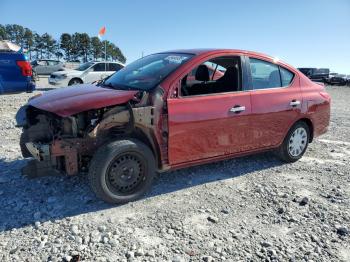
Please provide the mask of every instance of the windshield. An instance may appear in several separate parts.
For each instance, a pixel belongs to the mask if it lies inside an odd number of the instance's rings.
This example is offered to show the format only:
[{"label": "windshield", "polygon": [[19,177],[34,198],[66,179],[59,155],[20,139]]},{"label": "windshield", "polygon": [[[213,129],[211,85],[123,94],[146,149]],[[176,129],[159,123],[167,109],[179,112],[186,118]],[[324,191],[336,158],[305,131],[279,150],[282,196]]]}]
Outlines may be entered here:
[{"label": "windshield", "polygon": [[81,64],[78,68],[75,69],[79,71],[84,71],[90,67],[95,63],[92,62],[89,62]]},{"label": "windshield", "polygon": [[164,78],[174,71],[181,65],[190,59],[194,55],[190,54],[168,53],[164,53],[160,54],[153,54],[137,60],[124,68],[113,75],[102,84],[108,86],[115,88],[123,88],[141,90],[149,90],[153,88],[159,84]]}]

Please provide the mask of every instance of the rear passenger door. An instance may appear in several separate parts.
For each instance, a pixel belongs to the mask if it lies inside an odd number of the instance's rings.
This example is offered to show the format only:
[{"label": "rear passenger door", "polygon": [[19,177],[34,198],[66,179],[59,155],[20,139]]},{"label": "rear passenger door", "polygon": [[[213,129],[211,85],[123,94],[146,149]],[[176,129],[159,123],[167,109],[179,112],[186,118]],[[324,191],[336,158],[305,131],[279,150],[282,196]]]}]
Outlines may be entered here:
[{"label": "rear passenger door", "polygon": [[290,126],[298,119],[301,112],[301,100],[302,102],[301,92],[297,75],[285,68],[276,64],[272,61],[268,61],[250,57],[251,89],[252,119],[251,123],[252,127],[254,148],[265,148],[279,145],[283,140]]}]

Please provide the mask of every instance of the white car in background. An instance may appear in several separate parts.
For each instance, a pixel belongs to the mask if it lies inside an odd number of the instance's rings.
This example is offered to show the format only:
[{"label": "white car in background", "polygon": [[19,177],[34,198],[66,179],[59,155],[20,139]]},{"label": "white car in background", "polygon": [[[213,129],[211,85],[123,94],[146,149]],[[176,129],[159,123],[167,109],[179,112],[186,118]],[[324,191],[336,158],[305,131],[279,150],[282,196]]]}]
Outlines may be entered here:
[{"label": "white car in background", "polygon": [[67,86],[85,83],[91,83],[96,81],[101,80],[109,76],[118,71],[124,67],[124,65],[118,62],[86,62],[77,68],[73,70],[68,70],[55,72],[51,74],[48,80],[50,84],[55,85]]}]

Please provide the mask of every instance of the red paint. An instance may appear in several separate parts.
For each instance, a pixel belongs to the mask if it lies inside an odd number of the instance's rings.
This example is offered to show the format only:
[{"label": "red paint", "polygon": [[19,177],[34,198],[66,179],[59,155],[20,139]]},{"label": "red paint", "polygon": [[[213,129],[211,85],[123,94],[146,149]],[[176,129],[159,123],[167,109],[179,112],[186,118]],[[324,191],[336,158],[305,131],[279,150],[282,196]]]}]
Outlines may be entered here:
[{"label": "red paint", "polygon": [[[281,144],[291,126],[300,119],[305,119],[312,123],[313,137],[319,136],[327,130],[330,117],[330,96],[324,91],[324,86],[313,82],[297,70],[282,61],[274,61],[272,57],[248,51],[223,49],[225,50],[179,50],[171,52],[190,53],[196,55],[161,82],[160,85],[164,91],[164,101],[166,101],[166,107],[162,108],[161,115],[154,131],[155,143],[158,143],[159,156],[164,168],[172,169],[206,163],[276,148]],[[261,59],[284,67],[293,72],[295,76],[291,84],[287,87],[258,90],[244,90],[240,92],[235,92],[187,97],[179,97],[179,89],[182,78],[200,64],[212,58],[229,55],[234,56],[246,56]],[[33,106],[64,116],[102,107],[125,103],[134,97],[136,91],[122,91],[102,88],[90,85],[83,85],[49,92],[28,102]],[[237,114],[231,113],[230,109],[236,105],[245,106],[246,110]],[[300,105],[293,107],[289,103],[294,100],[301,101]]]},{"label": "red paint", "polygon": [[[170,164],[174,164],[201,159],[205,159],[213,157],[241,152],[247,150],[251,145],[251,133],[249,116],[251,115],[250,98],[250,93],[238,92],[240,93],[222,94],[218,94],[207,96],[180,98],[182,99],[168,99],[169,143],[169,154]],[[230,109],[236,105],[245,105],[246,110],[239,114],[230,112]]]},{"label": "red paint", "polygon": [[91,85],[78,85],[80,86],[75,86],[63,88],[46,92],[44,94],[29,101],[29,104],[37,108],[51,112],[63,117],[72,115],[89,110],[125,103],[132,99],[137,92],[138,91],[131,91],[117,90]]},{"label": "red paint", "polygon": [[[273,58],[259,53],[237,50],[191,50],[185,51],[181,50],[178,52],[189,52],[197,55],[161,83],[168,98],[168,124],[169,128],[168,159],[171,168],[179,168],[216,161],[263,151],[278,147],[283,141],[288,131],[295,122],[301,119],[311,120],[313,127],[313,138],[325,132],[329,124],[330,108],[330,99],[323,86],[311,81],[297,70],[282,61],[274,61]],[[291,84],[287,87],[218,94],[182,98],[177,96],[180,80],[195,67],[211,58],[228,55],[237,56],[246,56],[260,59],[277,64],[293,72],[295,76]],[[228,110],[237,104],[246,106],[246,112],[235,115],[229,115]],[[293,107],[289,104],[294,100],[301,101],[301,105]]]}]

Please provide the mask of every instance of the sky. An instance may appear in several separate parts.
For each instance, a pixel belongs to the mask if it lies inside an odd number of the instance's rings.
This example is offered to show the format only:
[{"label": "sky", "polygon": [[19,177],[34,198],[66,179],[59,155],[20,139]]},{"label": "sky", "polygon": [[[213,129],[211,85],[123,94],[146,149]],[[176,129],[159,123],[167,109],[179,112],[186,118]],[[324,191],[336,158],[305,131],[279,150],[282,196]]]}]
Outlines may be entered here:
[{"label": "sky", "polygon": [[261,52],[278,58],[296,67],[324,67],[336,72],[350,74],[350,0],[295,0],[291,1],[269,0],[246,0],[242,1],[228,0],[213,1],[201,0],[184,0],[168,1],[164,0],[132,1],[123,0],[115,1],[75,1],[69,0],[51,1],[45,0],[28,1],[0,0],[0,24],[19,24],[29,28],[41,34],[48,32],[58,39],[61,33],[85,32],[95,37],[102,26],[106,26],[106,33],[105,38],[115,43],[122,51],[127,58],[127,64],[144,55],[167,50],[189,48],[228,48],[249,50]]}]

